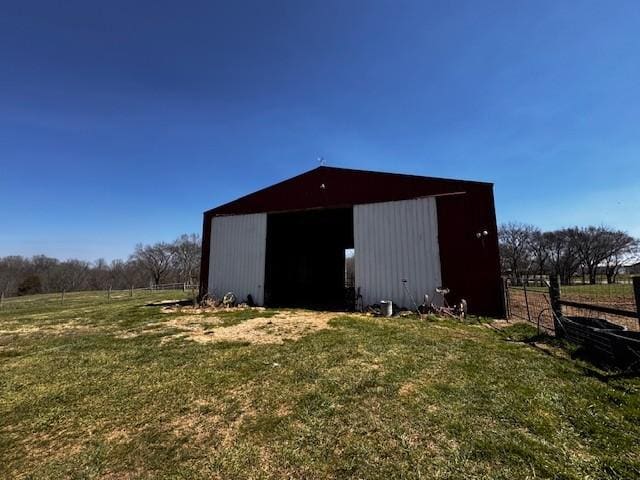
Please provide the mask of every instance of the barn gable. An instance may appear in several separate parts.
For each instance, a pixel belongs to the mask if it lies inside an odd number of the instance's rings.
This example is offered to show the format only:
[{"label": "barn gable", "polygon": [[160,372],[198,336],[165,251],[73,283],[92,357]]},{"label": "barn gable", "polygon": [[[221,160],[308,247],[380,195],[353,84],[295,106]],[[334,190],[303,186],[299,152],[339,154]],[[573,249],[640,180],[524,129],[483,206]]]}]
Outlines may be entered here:
[{"label": "barn gable", "polygon": [[322,166],[255,192],[205,212],[216,215],[244,214],[325,208],[335,208],[351,206],[358,204],[385,202],[411,199],[425,196],[438,195],[475,190],[491,189],[491,184],[487,183],[380,172],[366,171]]}]

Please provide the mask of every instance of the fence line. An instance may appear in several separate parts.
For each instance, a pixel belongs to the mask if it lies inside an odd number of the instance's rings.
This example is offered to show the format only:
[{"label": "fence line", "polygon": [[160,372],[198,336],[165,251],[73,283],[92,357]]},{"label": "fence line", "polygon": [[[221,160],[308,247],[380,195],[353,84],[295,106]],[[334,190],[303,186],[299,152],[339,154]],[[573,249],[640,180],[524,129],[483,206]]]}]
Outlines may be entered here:
[{"label": "fence line", "polygon": [[507,318],[527,321],[536,325],[539,331],[545,331],[551,333],[555,331],[554,313],[558,316],[578,316],[603,319],[633,331],[640,331],[640,277],[633,277],[632,289],[626,289],[622,292],[604,288],[597,290],[591,288],[582,290],[569,287],[564,292],[557,283],[557,279],[552,278],[548,287],[511,286],[505,283],[505,304],[507,308]]},{"label": "fence line", "polygon": [[135,292],[153,292],[177,290],[194,294],[198,293],[199,287],[197,284],[187,283],[171,283],[167,284],[150,285],[145,287],[130,287],[126,289],[119,289],[115,290],[110,287],[103,290],[85,290],[69,291],[63,290],[59,292],[52,292],[40,294],[21,296],[6,297],[4,292],[0,292],[0,310],[10,307],[15,308],[25,304],[37,302],[58,302],[63,305],[66,300],[70,300],[70,295],[81,294],[94,294],[100,297],[105,297],[107,301],[118,298],[122,298],[122,293],[126,292],[129,298],[133,297]]}]

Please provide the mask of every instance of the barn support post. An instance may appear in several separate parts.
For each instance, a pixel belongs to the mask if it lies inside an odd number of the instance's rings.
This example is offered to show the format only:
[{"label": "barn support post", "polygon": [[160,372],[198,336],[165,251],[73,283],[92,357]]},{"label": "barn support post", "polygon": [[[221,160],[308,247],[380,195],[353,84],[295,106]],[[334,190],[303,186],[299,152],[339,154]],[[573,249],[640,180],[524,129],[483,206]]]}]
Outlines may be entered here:
[{"label": "barn support post", "polygon": [[554,327],[555,333],[557,337],[561,336],[562,328],[559,323],[559,319],[562,315],[562,308],[560,302],[561,293],[560,290],[560,283],[558,275],[550,275],[549,280],[549,295],[551,307],[553,313]]},{"label": "barn support post", "polygon": [[638,319],[639,326],[640,328],[640,275],[633,275],[632,278],[633,288],[636,306],[636,310]]}]

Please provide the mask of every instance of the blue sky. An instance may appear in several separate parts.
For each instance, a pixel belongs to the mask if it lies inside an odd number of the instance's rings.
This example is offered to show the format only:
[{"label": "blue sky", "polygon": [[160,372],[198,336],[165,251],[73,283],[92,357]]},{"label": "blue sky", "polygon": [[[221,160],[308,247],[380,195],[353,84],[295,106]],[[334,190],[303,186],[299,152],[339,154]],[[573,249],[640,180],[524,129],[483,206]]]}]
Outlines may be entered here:
[{"label": "blue sky", "polygon": [[316,166],[319,155],[328,165],[495,182],[498,222],[521,221],[549,228],[579,224],[607,224],[640,235],[640,3],[635,1],[437,2],[426,1],[156,2],[26,1],[2,3],[0,25],[0,255],[37,253],[86,259],[127,257],[136,243],[172,239],[184,232],[200,232],[202,211]]}]

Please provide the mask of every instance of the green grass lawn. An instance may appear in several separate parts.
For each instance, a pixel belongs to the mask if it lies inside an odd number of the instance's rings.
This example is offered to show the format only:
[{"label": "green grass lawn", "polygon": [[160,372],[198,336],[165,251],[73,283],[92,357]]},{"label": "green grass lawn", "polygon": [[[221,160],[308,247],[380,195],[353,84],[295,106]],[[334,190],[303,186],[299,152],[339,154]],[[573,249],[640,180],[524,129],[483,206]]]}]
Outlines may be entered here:
[{"label": "green grass lawn", "polygon": [[[201,313],[186,315],[184,311],[163,312],[157,300],[182,298],[182,291],[118,297],[110,302],[101,294],[72,295],[62,306],[54,297],[7,305],[0,312],[0,478],[113,478],[230,478],[406,478],[450,479],[470,478],[505,479],[523,478],[604,479],[640,477],[640,380],[598,370],[547,342],[536,344],[522,342],[534,334],[528,326],[520,325],[497,330],[475,321],[384,319],[337,314],[319,327],[270,343],[255,344],[248,341],[206,341],[208,333],[224,329],[273,328],[286,312]],[[206,326],[192,338],[194,323]]]}]

